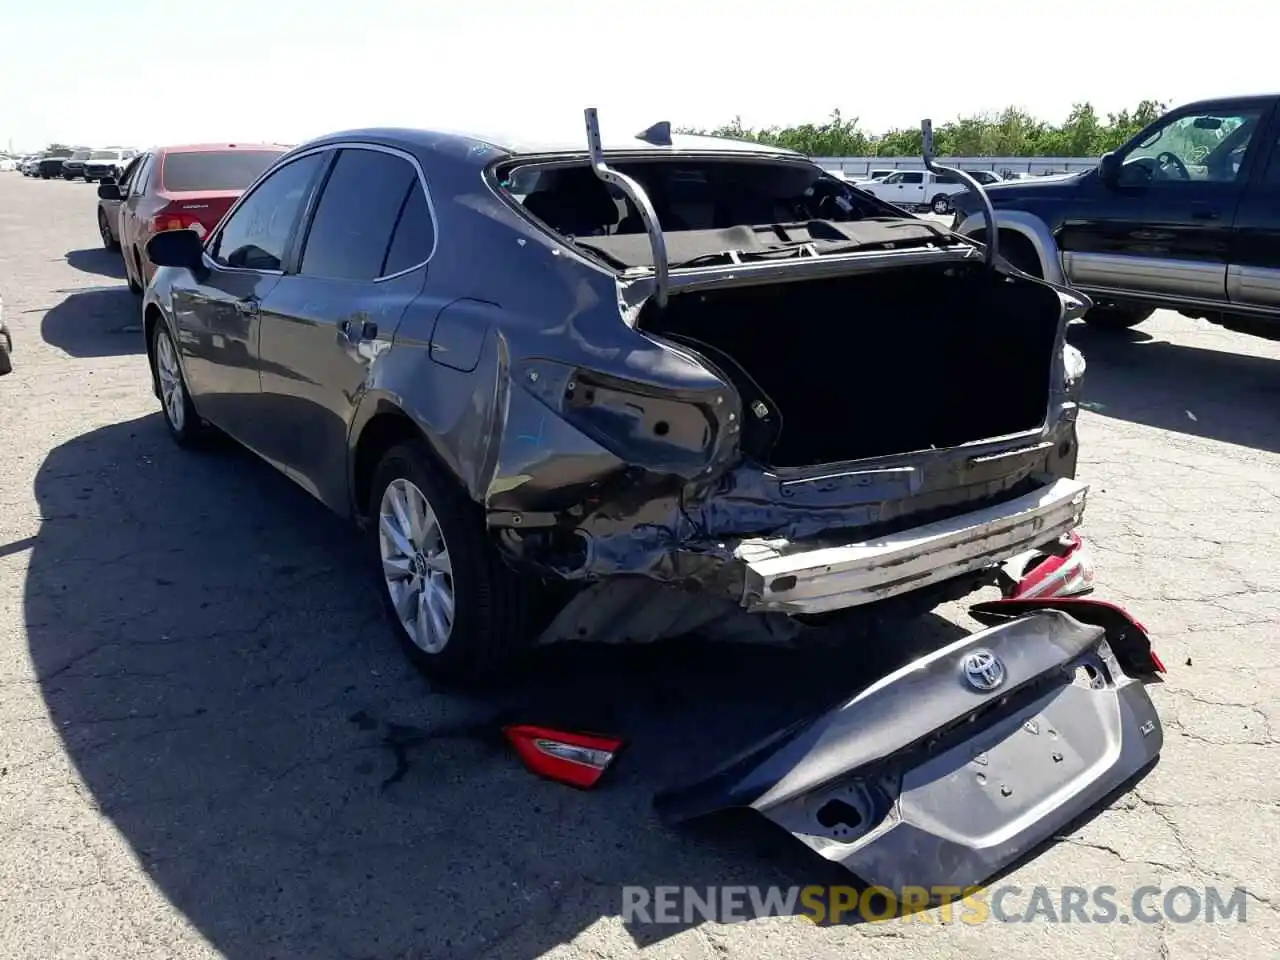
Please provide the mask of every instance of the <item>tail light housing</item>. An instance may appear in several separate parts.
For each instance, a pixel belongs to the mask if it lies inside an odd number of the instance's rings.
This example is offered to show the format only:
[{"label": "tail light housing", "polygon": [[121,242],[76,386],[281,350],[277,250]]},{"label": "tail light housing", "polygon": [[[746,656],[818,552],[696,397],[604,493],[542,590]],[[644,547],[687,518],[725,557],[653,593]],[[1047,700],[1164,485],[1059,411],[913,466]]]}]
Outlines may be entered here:
[{"label": "tail light housing", "polygon": [[180,210],[165,210],[155,216],[152,225],[154,232],[161,232],[170,230],[191,229],[203,238],[208,231],[196,213]]},{"label": "tail light housing", "polygon": [[610,766],[623,745],[623,741],[617,738],[601,735],[566,731],[530,724],[512,724],[504,727],[503,732],[527,768],[537,775],[581,789],[589,789],[595,786]]}]

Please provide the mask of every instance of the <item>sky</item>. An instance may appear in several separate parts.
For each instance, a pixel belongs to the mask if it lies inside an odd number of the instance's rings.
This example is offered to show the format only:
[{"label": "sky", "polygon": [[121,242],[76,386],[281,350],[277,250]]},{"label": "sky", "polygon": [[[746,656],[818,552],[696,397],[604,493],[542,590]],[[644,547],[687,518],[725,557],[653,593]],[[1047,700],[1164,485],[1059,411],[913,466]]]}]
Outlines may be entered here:
[{"label": "sky", "polygon": [[1104,114],[1150,98],[1171,103],[1277,89],[1273,32],[1259,28],[1260,0],[1218,0],[1205,4],[1137,0],[975,3],[868,3],[863,0],[647,0],[626,4],[575,0],[350,0],[345,5],[324,0],[0,0],[0,149],[37,150],[50,143],[136,146],[221,140],[295,143],[336,130],[379,125],[522,132],[545,138],[580,135],[583,107],[597,106],[602,130],[636,132],[657,121],[711,128],[739,116],[749,127],[823,121],[835,108],[875,132],[1018,105],[1047,120],[1061,121],[1075,101],[1089,100]]}]

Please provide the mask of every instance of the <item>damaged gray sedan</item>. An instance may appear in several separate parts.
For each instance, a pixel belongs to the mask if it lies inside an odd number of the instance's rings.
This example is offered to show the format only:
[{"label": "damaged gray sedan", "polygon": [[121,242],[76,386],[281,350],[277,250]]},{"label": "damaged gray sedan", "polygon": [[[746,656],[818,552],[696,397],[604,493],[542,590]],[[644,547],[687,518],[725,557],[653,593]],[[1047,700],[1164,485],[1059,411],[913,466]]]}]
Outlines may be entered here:
[{"label": "damaged gray sedan", "polygon": [[433,675],[472,680],[506,668],[529,646],[560,640],[645,641],[698,630],[738,639],[791,637],[842,610],[967,578],[1062,537],[1080,522],[1088,488],[1076,480],[1076,413],[1083,361],[1064,341],[1065,324],[1088,308],[1084,297],[1019,273],[979,245],[863,194],[797,154],[764,145],[672,134],[666,125],[603,143],[590,111],[582,142],[554,144],[408,130],[366,130],[337,134],[294,148],[249,188],[209,237],[173,230],[152,238],[148,256],[159,268],[142,307],[154,388],[174,439],[187,445],[211,424],[244,444],[367,533],[369,555],[405,647]]}]

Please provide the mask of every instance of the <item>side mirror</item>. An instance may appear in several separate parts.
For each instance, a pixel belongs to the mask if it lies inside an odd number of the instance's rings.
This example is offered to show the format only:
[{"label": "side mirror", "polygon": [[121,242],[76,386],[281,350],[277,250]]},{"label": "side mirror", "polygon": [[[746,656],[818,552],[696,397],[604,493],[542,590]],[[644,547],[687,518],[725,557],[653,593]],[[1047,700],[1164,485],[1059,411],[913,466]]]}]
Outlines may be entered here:
[{"label": "side mirror", "polygon": [[122,195],[118,185],[113,180],[105,179],[98,184],[97,193],[99,199],[111,201],[118,201],[122,199]]},{"label": "side mirror", "polygon": [[1109,186],[1113,186],[1119,181],[1121,164],[1119,156],[1113,152],[1106,152],[1100,159],[1098,170],[1102,182]]},{"label": "side mirror", "polygon": [[153,236],[147,244],[147,256],[153,264],[160,266],[184,268],[198,274],[203,268],[203,240],[197,233],[189,229],[164,230]]}]

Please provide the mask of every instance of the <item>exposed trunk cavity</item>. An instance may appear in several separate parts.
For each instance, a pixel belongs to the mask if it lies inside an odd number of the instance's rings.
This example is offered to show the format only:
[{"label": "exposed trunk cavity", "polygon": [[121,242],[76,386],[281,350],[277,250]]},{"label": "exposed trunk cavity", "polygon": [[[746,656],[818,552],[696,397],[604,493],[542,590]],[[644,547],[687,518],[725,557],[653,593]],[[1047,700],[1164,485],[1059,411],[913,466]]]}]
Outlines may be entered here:
[{"label": "exposed trunk cavity", "polygon": [[742,452],[771,467],[799,467],[946,447],[1036,429],[1046,418],[1061,304],[1052,288],[1011,278],[979,266],[934,264],[832,279],[798,281],[674,295],[663,312],[646,305],[639,319],[639,328],[692,348],[738,388],[743,400]]}]

